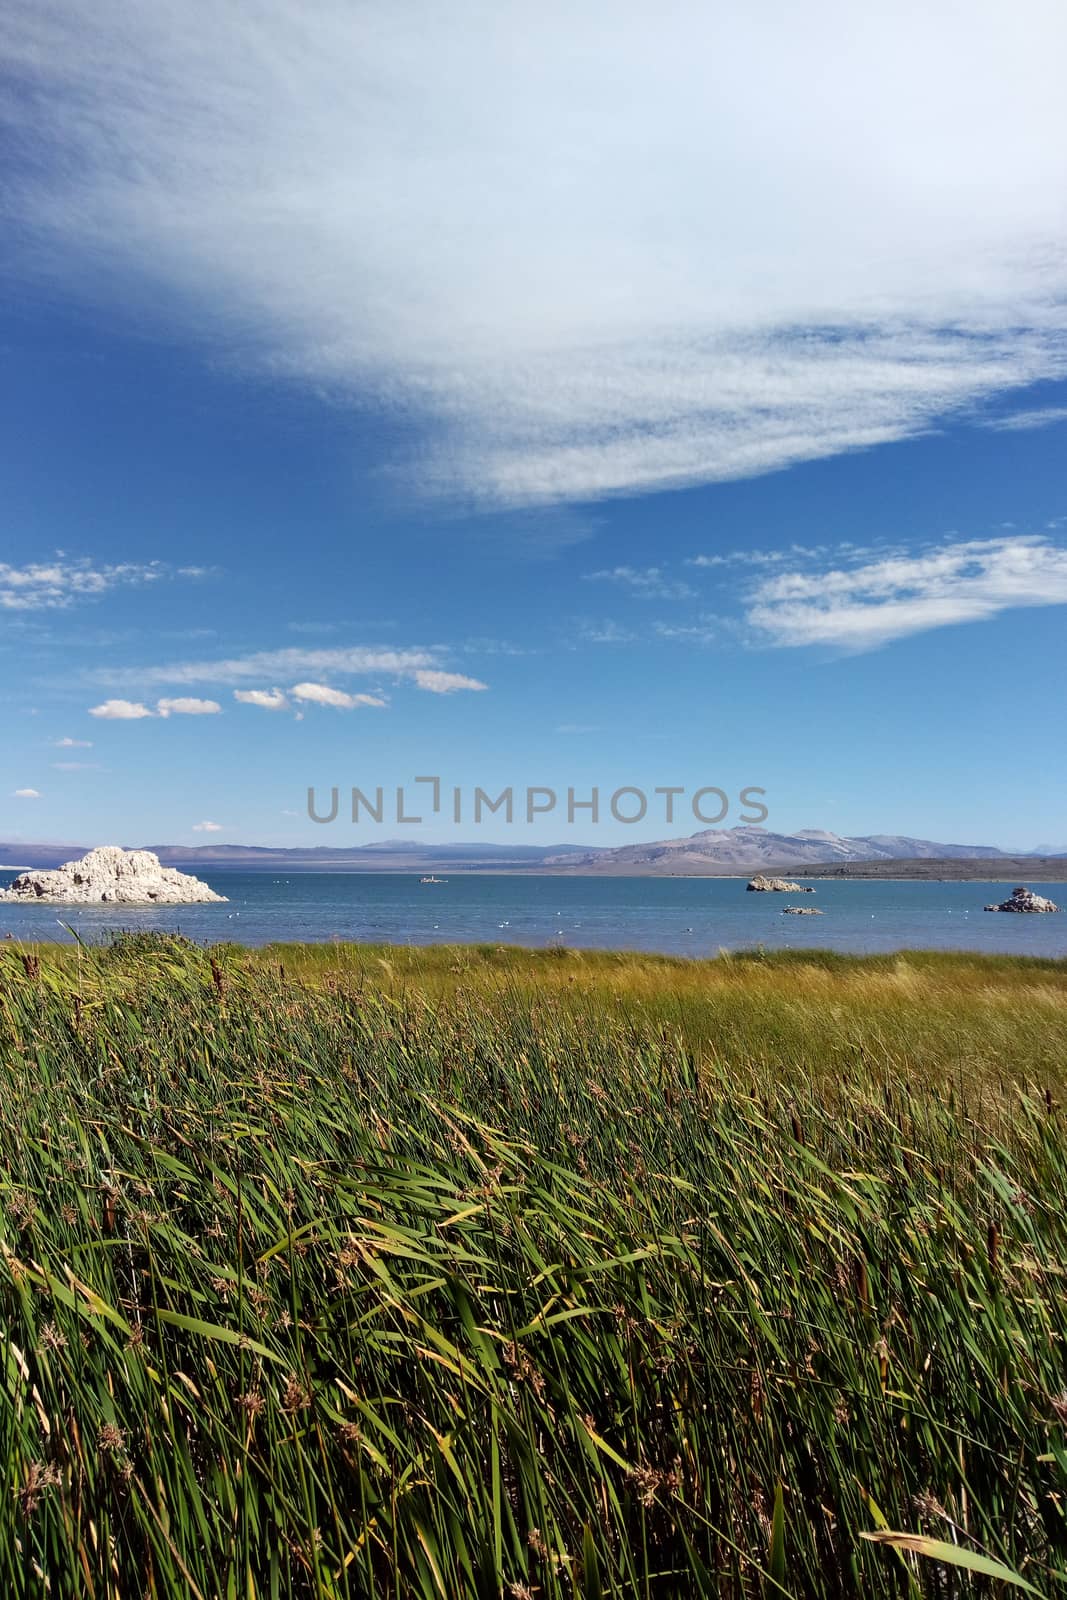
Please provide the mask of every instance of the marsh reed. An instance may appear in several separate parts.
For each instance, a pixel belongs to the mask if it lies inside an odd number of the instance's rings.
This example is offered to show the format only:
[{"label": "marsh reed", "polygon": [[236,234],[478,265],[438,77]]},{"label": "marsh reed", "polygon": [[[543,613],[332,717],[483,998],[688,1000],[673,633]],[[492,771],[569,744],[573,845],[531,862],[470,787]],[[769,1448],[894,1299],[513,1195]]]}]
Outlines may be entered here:
[{"label": "marsh reed", "polygon": [[[1060,1592],[1067,1560],[1067,1151],[1067,966],[1061,963],[743,958],[710,966],[493,952],[205,952],[173,940],[126,940],[101,950],[0,951],[0,1316],[4,1340],[0,1594],[66,1597],[423,1597],[438,1600],[786,1596],[955,1596],[1003,1592],[1008,1572],[1045,1596]],[[950,1562],[864,1537],[889,1530],[945,1543]]]}]

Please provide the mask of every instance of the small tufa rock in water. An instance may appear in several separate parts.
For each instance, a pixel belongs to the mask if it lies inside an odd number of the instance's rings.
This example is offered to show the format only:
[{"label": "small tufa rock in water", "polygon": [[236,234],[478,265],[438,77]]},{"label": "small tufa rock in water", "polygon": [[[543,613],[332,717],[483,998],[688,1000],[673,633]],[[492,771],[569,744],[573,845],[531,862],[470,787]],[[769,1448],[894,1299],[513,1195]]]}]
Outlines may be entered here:
[{"label": "small tufa rock in water", "polygon": [[822,915],[824,914],[820,909],[813,907],[786,906],[782,908],[782,914],[788,914],[804,916],[817,915]]},{"label": "small tufa rock in water", "polygon": [[126,851],[116,846],[102,846],[89,851],[81,860],[69,862],[54,870],[32,870],[21,873],[7,890],[0,891],[0,901],[126,905],[189,904],[205,902],[224,902],[226,898],[217,894],[195,877],[172,868],[163,867],[155,853],[143,850]]},{"label": "small tufa rock in water", "polygon": [[1053,901],[1037,894],[1026,886],[1017,886],[1007,900],[998,904],[986,905],[984,909],[990,911],[1021,913],[1036,913],[1055,912],[1060,909]]},{"label": "small tufa rock in water", "polygon": [[758,873],[747,885],[747,891],[765,892],[808,893],[815,893],[815,889],[809,886],[805,886],[784,879],[764,876]]}]

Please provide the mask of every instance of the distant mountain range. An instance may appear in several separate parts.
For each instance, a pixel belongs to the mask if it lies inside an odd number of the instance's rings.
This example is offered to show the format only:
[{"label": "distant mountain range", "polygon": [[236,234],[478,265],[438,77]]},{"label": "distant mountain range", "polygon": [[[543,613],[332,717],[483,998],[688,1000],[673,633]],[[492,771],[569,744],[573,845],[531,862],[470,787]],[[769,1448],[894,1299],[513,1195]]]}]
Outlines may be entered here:
[{"label": "distant mountain range", "polygon": [[[1013,873],[1022,865],[1038,877],[1040,861],[1052,861],[1063,871],[1067,852],[1010,853],[991,845],[961,845],[893,835],[843,836],[825,830],[806,829],[787,835],[756,826],[740,826],[729,829],[705,829],[687,837],[606,848],[571,845],[542,846],[489,843],[430,844],[413,840],[385,840],[352,847],[270,847],[218,844],[193,846],[147,845],[166,864],[179,867],[269,871],[518,871],[559,874],[668,876],[739,875],[770,869],[846,874],[853,865],[871,869],[856,875],[886,874],[889,862],[908,863],[908,876],[965,875],[961,863],[987,861]],[[85,853],[88,845],[0,843],[0,862],[19,867],[52,867]]]},{"label": "distant mountain range", "polygon": [[670,873],[729,872],[771,868],[797,868],[847,862],[901,860],[945,860],[994,859],[1007,853],[994,846],[947,844],[904,836],[882,835],[847,837],[823,830],[806,829],[793,834],[781,834],[756,826],[739,826],[728,830],[706,829],[687,837],[619,847],[546,860],[546,864],[565,866],[568,870],[662,870]]}]

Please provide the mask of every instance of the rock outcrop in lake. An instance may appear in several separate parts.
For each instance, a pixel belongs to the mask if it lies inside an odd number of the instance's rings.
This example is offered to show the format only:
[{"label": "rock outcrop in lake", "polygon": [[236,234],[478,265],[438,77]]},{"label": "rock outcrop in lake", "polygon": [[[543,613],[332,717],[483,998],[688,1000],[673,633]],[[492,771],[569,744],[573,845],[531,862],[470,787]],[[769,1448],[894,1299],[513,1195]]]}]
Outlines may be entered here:
[{"label": "rock outcrop in lake", "polygon": [[1053,901],[1038,894],[1025,886],[1017,886],[1007,900],[998,904],[985,905],[985,910],[1014,913],[1040,913],[1055,912],[1061,909]]},{"label": "rock outcrop in lake", "polygon": [[825,914],[820,909],[813,907],[786,906],[782,908],[782,914],[789,914],[801,916],[821,915]]},{"label": "rock outcrop in lake", "polygon": [[747,891],[763,892],[814,893],[814,888],[776,877],[769,877],[762,874],[758,874],[747,883]]},{"label": "rock outcrop in lake", "polygon": [[31,870],[21,873],[7,890],[0,891],[0,901],[39,902],[62,904],[160,905],[224,902],[226,898],[216,893],[196,877],[162,865],[156,855],[146,850],[126,851],[116,846],[103,846],[91,850],[80,860],[69,862],[54,870]]}]

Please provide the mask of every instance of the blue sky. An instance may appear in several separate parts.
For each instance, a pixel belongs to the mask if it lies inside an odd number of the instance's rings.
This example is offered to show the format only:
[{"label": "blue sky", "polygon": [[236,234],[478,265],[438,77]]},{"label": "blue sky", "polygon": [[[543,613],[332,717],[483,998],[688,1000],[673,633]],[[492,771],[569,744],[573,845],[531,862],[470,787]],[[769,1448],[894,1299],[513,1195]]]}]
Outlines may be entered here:
[{"label": "blue sky", "polygon": [[[682,3],[657,12],[541,7],[448,8],[269,4],[175,8],[16,2],[0,108],[6,147],[2,453],[0,838],[80,841],[351,843],[404,830],[313,826],[303,813],[306,787],[397,785],[427,772],[464,788],[764,788],[770,824],[1067,849],[1063,715],[1067,589],[1067,118],[1052,67],[1067,40],[1058,6],[977,6],[965,51],[950,20],[900,6],[858,21],[846,7],[820,2],[800,27],[774,5],[737,17]],[[528,826],[482,825],[482,837],[612,843],[693,830],[694,820],[569,826],[560,814]]]}]

